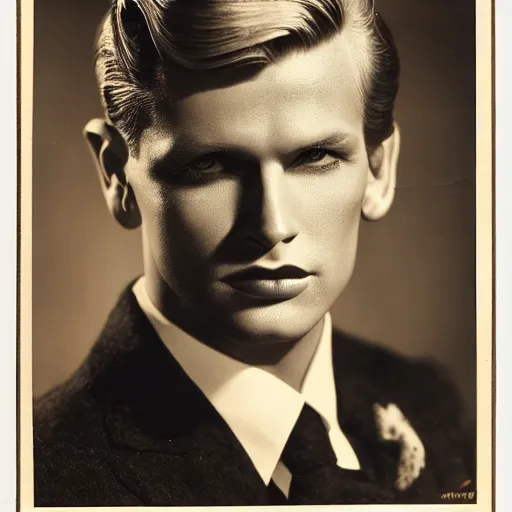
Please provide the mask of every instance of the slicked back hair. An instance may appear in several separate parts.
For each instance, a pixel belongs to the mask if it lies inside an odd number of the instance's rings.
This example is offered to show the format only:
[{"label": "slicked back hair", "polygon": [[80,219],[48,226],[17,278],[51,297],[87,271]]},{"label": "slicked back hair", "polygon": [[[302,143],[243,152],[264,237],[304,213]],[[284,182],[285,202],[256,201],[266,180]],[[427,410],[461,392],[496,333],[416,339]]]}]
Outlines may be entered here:
[{"label": "slicked back hair", "polygon": [[393,133],[393,109],[399,81],[399,60],[392,36],[382,18],[375,10],[372,0],[114,0],[100,28],[96,44],[95,67],[103,105],[109,119],[125,138],[132,151],[137,151],[137,141],[141,131],[149,123],[155,108],[162,71],[167,61],[191,70],[206,70],[230,66],[265,65],[274,62],[292,49],[308,49],[328,39],[345,28],[359,34],[357,52],[360,71],[360,90],[364,97],[364,120],[365,140],[368,148],[374,148]]}]

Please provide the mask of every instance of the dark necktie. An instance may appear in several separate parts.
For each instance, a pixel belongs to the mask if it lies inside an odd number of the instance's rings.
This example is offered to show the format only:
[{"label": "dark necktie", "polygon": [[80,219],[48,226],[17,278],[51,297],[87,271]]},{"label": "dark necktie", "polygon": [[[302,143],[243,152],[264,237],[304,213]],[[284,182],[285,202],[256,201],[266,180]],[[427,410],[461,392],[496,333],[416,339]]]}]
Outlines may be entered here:
[{"label": "dark necktie", "polygon": [[326,428],[320,416],[306,403],[286,445],[281,458],[283,462],[291,472],[292,478],[288,501],[289,504],[333,504],[390,503],[394,501],[394,494],[390,489],[381,488],[376,482],[371,482],[363,471],[348,470],[337,467],[336,458],[331,445]]}]

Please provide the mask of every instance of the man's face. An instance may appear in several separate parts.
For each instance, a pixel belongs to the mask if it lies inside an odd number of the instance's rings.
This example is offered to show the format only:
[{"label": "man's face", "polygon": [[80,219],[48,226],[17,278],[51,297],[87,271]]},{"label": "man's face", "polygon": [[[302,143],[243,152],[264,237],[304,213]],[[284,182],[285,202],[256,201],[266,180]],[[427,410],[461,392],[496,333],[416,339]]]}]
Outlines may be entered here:
[{"label": "man's face", "polygon": [[[172,70],[167,91],[168,108],[162,108],[158,117],[141,135],[139,156],[130,158],[126,171],[142,216],[149,290],[171,289],[199,319],[246,343],[277,342],[300,338],[318,324],[348,282],[354,266],[362,202],[370,173],[363,133],[363,100],[358,86],[359,74],[347,37],[343,34],[309,51],[294,53],[252,75],[243,76],[244,70],[197,72]],[[261,268],[273,271],[285,266],[297,267],[277,273],[264,273]]]}]

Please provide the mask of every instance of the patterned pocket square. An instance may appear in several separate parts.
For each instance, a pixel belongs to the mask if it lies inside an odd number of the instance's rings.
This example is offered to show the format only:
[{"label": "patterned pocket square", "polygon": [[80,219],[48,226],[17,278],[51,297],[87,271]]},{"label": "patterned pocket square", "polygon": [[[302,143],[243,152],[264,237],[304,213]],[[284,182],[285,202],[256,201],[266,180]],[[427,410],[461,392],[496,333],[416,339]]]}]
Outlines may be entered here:
[{"label": "patterned pocket square", "polygon": [[399,443],[401,449],[400,460],[398,466],[397,478],[395,482],[396,488],[401,491],[408,489],[420,475],[421,471],[425,466],[425,450],[422,442],[417,434],[396,404],[390,403],[385,408],[379,404],[374,404],[374,411],[376,423],[379,435],[382,440],[395,442]]}]

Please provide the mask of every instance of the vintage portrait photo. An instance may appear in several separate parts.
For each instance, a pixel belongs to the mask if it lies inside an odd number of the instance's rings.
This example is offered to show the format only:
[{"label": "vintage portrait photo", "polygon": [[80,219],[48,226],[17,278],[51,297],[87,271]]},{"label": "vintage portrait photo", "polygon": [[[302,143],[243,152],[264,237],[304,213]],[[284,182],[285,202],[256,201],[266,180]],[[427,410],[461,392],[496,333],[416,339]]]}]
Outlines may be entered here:
[{"label": "vintage portrait photo", "polygon": [[492,446],[492,195],[491,0],[131,0],[21,0],[21,116],[20,499],[21,510],[57,508],[208,507],[359,505],[362,511],[385,506],[412,511],[416,505],[463,505],[462,510],[491,510]]}]

